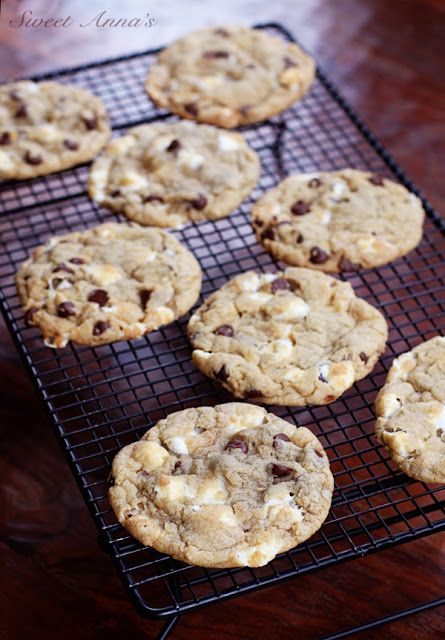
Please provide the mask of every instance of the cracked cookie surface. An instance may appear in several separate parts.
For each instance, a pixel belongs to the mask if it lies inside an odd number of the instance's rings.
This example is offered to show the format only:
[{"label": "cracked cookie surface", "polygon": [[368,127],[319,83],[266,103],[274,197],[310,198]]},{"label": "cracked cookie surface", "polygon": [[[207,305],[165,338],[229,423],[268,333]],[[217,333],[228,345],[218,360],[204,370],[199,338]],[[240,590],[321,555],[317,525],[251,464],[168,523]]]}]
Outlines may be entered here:
[{"label": "cracked cookie surface", "polygon": [[182,117],[209,123],[228,128],[261,121],[281,112],[304,95],[312,83],[315,75],[315,62],[297,44],[284,41],[263,31],[236,26],[201,29],[181,38],[160,53],[147,78],[146,87],[148,94],[158,106],[166,108]]},{"label": "cracked cookie surface", "polygon": [[62,348],[71,340],[79,344],[96,345],[140,337],[172,321],[187,312],[197,300],[201,284],[201,269],[194,256],[171,235],[164,230],[143,228],[133,224],[106,223],[91,229],[52,238],[44,245],[37,247],[17,273],[16,280],[19,296],[25,310],[25,320],[30,325],[40,327],[47,347]]},{"label": "cracked cookie surface", "polygon": [[96,160],[91,169],[88,184],[90,196],[100,204],[125,215],[141,224],[148,225],[176,227],[188,222],[220,218],[231,214],[250,193],[259,179],[259,161],[255,152],[249,147],[241,134],[223,131],[213,127],[184,121],[172,124],[152,124],[139,126],[129,130],[128,134],[112,141],[108,146],[103,156]]},{"label": "cracked cookie surface", "polygon": [[0,87],[0,179],[24,179],[36,177],[69,168],[92,159],[106,143],[110,135],[108,114],[101,100],[90,92],[71,86],[52,81],[44,82],[20,81],[6,84]]},{"label": "cracked cookie surface", "polygon": [[243,403],[229,403],[211,407],[191,408],[171,414],[148,431],[139,442],[124,447],[113,460],[109,499],[117,518],[130,533],[141,542],[182,561],[206,567],[262,566],[281,553],[306,540],[318,530],[328,515],[333,491],[333,480],[328,459],[319,441],[308,428],[295,426],[260,407]]},{"label": "cracked cookie surface", "polygon": [[352,169],[344,169],[339,171],[292,175],[259,199],[252,209],[252,223],[258,240],[275,258],[292,265],[333,272],[343,271],[347,272],[383,265],[411,251],[421,241],[424,212],[420,199],[401,185],[379,175]]},{"label": "cracked cookie surface", "polygon": [[216,380],[236,397],[251,399],[264,403],[297,406],[326,404],[332,402],[371,371],[384,350],[387,337],[387,326],[383,315],[366,301],[357,297],[349,283],[340,281],[323,273],[302,268],[288,268],[284,272],[261,274],[247,272],[233,278],[211,295],[191,317],[188,326],[188,334],[194,349],[192,356],[194,364],[208,376]]},{"label": "cracked cookie surface", "polygon": [[376,400],[376,412],[378,417],[375,428],[377,438],[386,447],[397,466],[408,475],[420,481],[429,482],[445,483],[445,337],[438,336],[419,345],[412,350],[401,355],[394,360],[388,374],[387,379]]}]

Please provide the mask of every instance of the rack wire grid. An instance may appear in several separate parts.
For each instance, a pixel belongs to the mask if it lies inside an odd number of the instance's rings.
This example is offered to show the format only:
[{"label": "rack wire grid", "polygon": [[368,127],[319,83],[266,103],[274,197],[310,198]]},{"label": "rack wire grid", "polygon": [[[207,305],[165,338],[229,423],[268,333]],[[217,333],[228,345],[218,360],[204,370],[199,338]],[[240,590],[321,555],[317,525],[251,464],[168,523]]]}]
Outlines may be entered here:
[{"label": "rack wire grid", "polygon": [[[218,404],[231,399],[193,366],[186,334],[187,317],[138,340],[92,348],[70,345],[61,350],[46,349],[37,329],[26,327],[14,284],[14,273],[33,248],[54,235],[87,228],[116,217],[88,200],[85,188],[88,166],[80,167],[26,182],[1,183],[0,258],[1,307],[10,332],[39,393],[99,532],[101,544],[109,553],[131,599],[141,613],[152,618],[169,617],[319,569],[445,529],[445,488],[415,482],[397,470],[374,436],[374,400],[394,356],[443,331],[445,307],[445,225],[423,198],[427,216],[423,241],[411,254],[380,268],[347,275],[357,294],[384,311],[391,331],[387,349],[374,371],[331,405],[298,409],[272,408],[279,415],[298,425],[308,425],[320,439],[328,454],[335,479],[333,502],[328,520],[314,537],[259,569],[211,570],[185,565],[138,543],[118,524],[107,501],[107,485],[112,459],[118,450],[139,438],[148,428],[170,413],[191,406]],[[278,117],[243,129],[247,140],[261,157],[262,171],[259,186],[232,216],[215,221],[190,224],[174,233],[199,259],[203,273],[202,299],[234,275],[248,269],[275,270],[280,266],[256,243],[249,220],[251,205],[261,194],[289,173],[337,169],[347,166],[370,170],[397,179],[415,194],[419,192],[346,103],[321,70],[307,96]],[[144,77],[158,50],[150,51],[57,72],[44,76],[87,88],[102,98],[108,108],[115,135],[138,123],[175,120],[167,111],[158,110],[144,93]],[[293,39],[282,26],[270,24],[257,26],[288,39]]]}]

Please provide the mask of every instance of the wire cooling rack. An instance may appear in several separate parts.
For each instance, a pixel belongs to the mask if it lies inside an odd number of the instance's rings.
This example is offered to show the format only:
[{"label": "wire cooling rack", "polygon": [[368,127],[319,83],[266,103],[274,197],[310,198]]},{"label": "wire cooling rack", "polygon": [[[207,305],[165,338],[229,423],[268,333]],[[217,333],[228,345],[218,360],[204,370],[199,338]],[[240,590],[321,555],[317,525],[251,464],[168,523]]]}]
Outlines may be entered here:
[{"label": "wire cooling rack", "polygon": [[[261,569],[208,570],[182,564],[137,543],[116,521],[107,501],[107,482],[113,457],[121,447],[139,438],[154,423],[170,413],[191,406],[216,404],[231,399],[192,365],[190,347],[186,338],[187,317],[141,339],[93,348],[71,346],[55,351],[44,347],[38,330],[26,327],[14,284],[14,273],[33,248],[53,235],[87,228],[116,216],[93,205],[85,192],[87,165],[27,182],[5,182],[0,185],[0,300],[5,320],[43,402],[99,531],[102,547],[108,551],[131,598],[141,612],[150,617],[172,616],[302,574],[445,529],[445,489],[415,482],[396,469],[373,435],[373,402],[394,356],[445,330],[445,226],[424,199],[427,216],[424,239],[416,251],[386,266],[347,276],[358,294],[382,310],[388,321],[391,334],[386,352],[373,372],[332,405],[302,409],[273,408],[276,413],[296,424],[309,426],[321,440],[328,453],[335,478],[335,491],[330,515],[320,531],[306,543],[286,553]],[[266,190],[290,172],[338,169],[347,166],[375,171],[397,179],[418,194],[406,176],[354,114],[320,70],[317,80],[306,97],[280,116],[262,124],[243,128],[249,143],[260,155],[262,166],[261,182],[246,202],[230,218],[190,225],[175,233],[198,257],[204,274],[202,298],[233,276],[247,269],[274,270],[279,266],[255,241],[249,221],[250,205]],[[143,81],[157,51],[151,51],[54,73],[48,77],[87,88],[101,97],[108,107],[115,134],[142,122],[175,119],[154,107],[145,94]],[[279,25],[262,25],[270,32],[292,39]]]}]

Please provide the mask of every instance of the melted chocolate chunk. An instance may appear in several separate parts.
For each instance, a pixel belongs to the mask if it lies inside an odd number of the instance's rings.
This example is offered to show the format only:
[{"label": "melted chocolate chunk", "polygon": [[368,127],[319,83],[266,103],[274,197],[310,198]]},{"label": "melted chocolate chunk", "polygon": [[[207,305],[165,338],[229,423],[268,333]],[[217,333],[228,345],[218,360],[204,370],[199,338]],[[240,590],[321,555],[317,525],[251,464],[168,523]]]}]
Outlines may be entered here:
[{"label": "melted chocolate chunk", "polygon": [[248,445],[245,441],[238,439],[234,439],[228,443],[225,448],[226,450],[239,449],[245,454],[247,454],[248,450]]},{"label": "melted chocolate chunk", "polygon": [[26,311],[24,315],[25,322],[27,326],[31,326],[36,312],[39,310],[37,306],[33,306],[26,310]]},{"label": "melted chocolate chunk", "polygon": [[309,187],[314,188],[321,186],[322,183],[320,179],[316,178],[312,178],[309,182],[308,185]]},{"label": "melted chocolate chunk", "polygon": [[70,259],[69,258],[69,262],[73,264],[78,265],[84,264],[84,260],[78,257],[74,257]]},{"label": "melted chocolate chunk", "polygon": [[63,318],[67,318],[71,316],[74,316],[76,312],[75,306],[72,302],[68,301],[60,303],[57,307],[57,314],[58,316]]},{"label": "melted chocolate chunk", "polygon": [[97,118],[95,116],[91,117],[84,117],[83,120],[87,130],[96,130],[98,127],[98,122]]},{"label": "melted chocolate chunk", "polygon": [[164,198],[161,196],[155,194],[151,194],[147,196],[143,199],[144,204],[145,203],[152,202],[157,202],[164,203]]},{"label": "melted chocolate chunk", "polygon": [[271,469],[272,473],[275,477],[283,477],[291,474],[292,472],[292,468],[279,464],[273,464]]},{"label": "melted chocolate chunk", "polygon": [[69,273],[74,274],[74,273],[73,269],[69,268],[65,263],[60,263],[54,267],[52,271],[54,272],[63,271]]},{"label": "melted chocolate chunk", "polygon": [[220,335],[228,337],[232,337],[234,334],[234,330],[232,326],[228,324],[223,324],[216,328],[213,333],[216,335]]},{"label": "melted chocolate chunk", "polygon": [[350,272],[354,272],[359,270],[360,266],[358,263],[354,263],[349,260],[344,256],[343,255],[339,263],[339,267],[341,271]]},{"label": "melted chocolate chunk", "polygon": [[282,433],[278,433],[280,434],[276,434],[273,439],[273,447],[276,448],[281,445],[278,444],[279,441],[286,442],[290,442],[290,439],[286,434]]},{"label": "melted chocolate chunk", "polygon": [[191,115],[196,116],[198,115],[199,111],[198,107],[196,103],[188,103],[184,105],[184,107],[185,111]]},{"label": "melted chocolate chunk", "polygon": [[109,321],[101,321],[103,320],[96,322],[93,328],[93,335],[96,336],[102,335],[111,326]]},{"label": "melted chocolate chunk", "polygon": [[119,196],[121,195],[121,191],[118,189],[116,189],[111,192],[110,196],[114,198]]},{"label": "melted chocolate chunk", "polygon": [[63,142],[64,145],[66,149],[73,151],[78,150],[79,146],[77,142],[74,141],[69,139],[65,139]]},{"label": "melted chocolate chunk", "polygon": [[145,309],[146,305],[148,302],[151,296],[153,291],[148,289],[144,289],[139,292],[141,303],[142,308]]},{"label": "melted chocolate chunk", "polygon": [[323,458],[323,454],[319,449],[315,448],[314,450],[317,456],[321,458]]},{"label": "melted chocolate chunk", "polygon": [[379,174],[374,174],[369,178],[369,182],[375,186],[384,186],[384,177]]},{"label": "melted chocolate chunk", "polygon": [[215,372],[215,375],[216,379],[223,381],[221,382],[225,382],[228,380],[229,376],[229,375],[225,366],[224,364],[219,370],[220,371]]},{"label": "melted chocolate chunk", "polygon": [[204,52],[203,57],[206,59],[227,59],[229,56],[229,52],[224,50],[212,50]]},{"label": "melted chocolate chunk", "polygon": [[300,233],[299,233],[296,238],[296,242],[297,244],[301,244],[304,240],[304,236]]},{"label": "melted chocolate chunk", "polygon": [[304,215],[310,212],[310,207],[308,203],[302,200],[299,200],[293,204],[291,208],[291,212],[295,215]]},{"label": "melted chocolate chunk", "polygon": [[94,289],[88,296],[88,301],[96,303],[101,307],[106,306],[109,301],[108,291],[101,289]]},{"label": "melted chocolate chunk", "polygon": [[0,137],[0,145],[5,146],[5,145],[9,145],[11,142],[11,136],[9,132],[3,132]]},{"label": "melted chocolate chunk", "polygon": [[34,166],[38,165],[42,163],[43,159],[41,155],[32,153],[31,151],[27,151],[24,158],[27,163]]},{"label": "melted chocolate chunk", "polygon": [[22,103],[17,110],[15,114],[16,117],[25,117],[29,114],[28,113],[27,107],[25,103]]},{"label": "melted chocolate chunk", "polygon": [[265,224],[264,223],[261,219],[255,219],[254,218],[253,223],[256,227],[261,227]]},{"label": "melted chocolate chunk", "polygon": [[260,237],[261,237],[262,240],[267,240],[265,239],[274,240],[275,238],[275,231],[273,227],[271,226],[269,226],[262,232]]},{"label": "melted chocolate chunk", "polygon": [[367,356],[367,354],[363,352],[362,351],[359,355],[359,357],[366,365],[369,360],[369,356]]},{"label": "melted chocolate chunk", "polygon": [[271,290],[274,294],[276,291],[283,290],[291,290],[291,286],[289,282],[289,281],[284,278],[278,278],[272,282],[271,285]]},{"label": "melted chocolate chunk", "polygon": [[174,465],[173,469],[173,473],[174,473],[180,469],[182,465],[180,460],[177,460]]},{"label": "melted chocolate chunk", "polygon": [[246,397],[249,398],[259,398],[263,396],[262,392],[259,390],[255,389],[251,389],[246,392]]},{"label": "melted chocolate chunk", "polygon": [[246,105],[242,105],[239,109],[239,112],[244,116],[248,116],[249,113],[253,107],[253,105],[249,104],[244,104]]},{"label": "melted chocolate chunk", "polygon": [[215,34],[226,38],[230,36],[230,34],[226,29],[222,28],[216,28],[214,32]]},{"label": "melted chocolate chunk", "polygon": [[207,199],[204,195],[200,193],[195,199],[189,201],[191,206],[195,209],[198,210],[202,210],[206,207],[208,202]]},{"label": "melted chocolate chunk", "polygon": [[320,248],[316,246],[315,246],[311,248],[310,253],[310,262],[314,264],[323,264],[328,261],[328,260],[330,256],[325,251]]},{"label": "melted chocolate chunk", "polygon": [[173,139],[166,149],[167,152],[174,153],[180,150],[182,146],[181,142],[179,140],[175,139]]}]

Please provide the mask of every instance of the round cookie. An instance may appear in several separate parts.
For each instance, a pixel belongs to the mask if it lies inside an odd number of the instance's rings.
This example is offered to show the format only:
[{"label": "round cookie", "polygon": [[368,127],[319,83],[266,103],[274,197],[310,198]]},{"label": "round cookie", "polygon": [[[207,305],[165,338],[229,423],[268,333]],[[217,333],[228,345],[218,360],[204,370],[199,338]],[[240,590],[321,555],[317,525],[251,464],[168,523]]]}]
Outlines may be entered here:
[{"label": "round cookie", "polygon": [[110,503],[119,521],[139,541],[184,562],[205,567],[263,566],[280,553],[288,550],[307,539],[319,529],[329,512],[334,484],[327,456],[317,438],[305,427],[297,427],[257,406],[241,403],[230,403],[211,407],[191,408],[171,414],[148,431],[139,442],[128,445],[117,454],[112,465],[113,486],[109,490]]},{"label": "round cookie", "polygon": [[191,308],[199,296],[201,281],[201,270],[194,256],[165,230],[142,228],[136,225],[108,223],[83,231],[52,238],[44,245],[36,248],[17,273],[16,280],[19,297],[25,309],[25,320],[30,325],[40,326],[47,347],[62,348],[71,340],[79,344],[96,345],[140,337],[178,318]]},{"label": "round cookie", "polygon": [[330,272],[349,271],[383,265],[411,251],[421,241],[424,212],[420,199],[401,185],[379,175],[352,169],[345,169],[338,171],[294,175],[284,180],[274,189],[265,194],[254,206],[252,212],[252,222],[258,241],[277,259],[292,265],[303,266]]},{"label": "round cookie", "polygon": [[231,27],[201,29],[183,37],[162,51],[151,69],[146,82],[147,92],[155,103],[183,117],[230,128],[261,121],[281,112],[305,94],[313,81],[315,73],[315,64],[312,58],[294,43],[287,42],[264,31],[235,26]]},{"label": "round cookie", "polygon": [[52,81],[38,83],[30,81],[20,81],[0,86],[0,179],[21,179],[32,178],[69,168],[92,159],[106,143],[110,135],[110,128],[107,112],[101,100],[90,92],[71,86]]},{"label": "round cookie", "polygon": [[129,130],[128,134],[112,141],[108,146],[103,156],[96,160],[91,169],[88,186],[90,196],[102,205],[119,212],[143,225],[170,226],[175,227],[191,221],[220,218],[233,212],[255,186],[259,177],[259,161],[257,155],[247,144],[241,134],[219,130],[214,127],[184,121],[173,124],[151,124],[139,126]]},{"label": "round cookie", "polygon": [[247,272],[235,277],[210,296],[191,318],[188,325],[188,334],[194,348],[192,356],[194,364],[208,376],[216,380],[236,397],[251,399],[267,404],[298,406],[326,404],[332,402],[371,371],[384,350],[387,337],[387,324],[381,313],[364,300],[356,297],[351,285],[319,272],[301,268],[288,268],[284,272],[261,274]]},{"label": "round cookie", "polygon": [[438,336],[421,344],[410,351],[401,355],[393,361],[384,386],[380,391],[376,400],[376,409],[377,419],[375,429],[377,438],[386,447],[397,466],[408,475],[420,481],[445,484],[445,337]]}]

